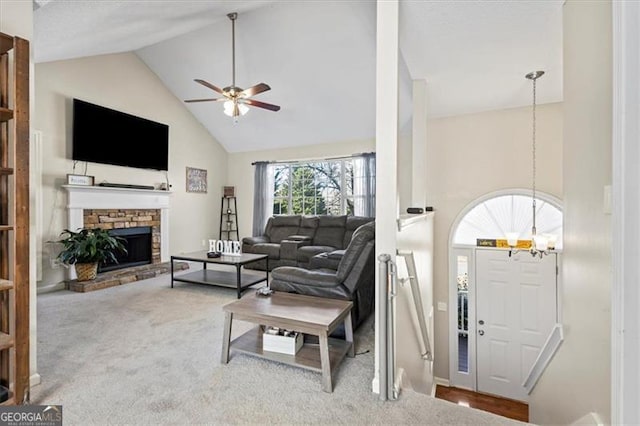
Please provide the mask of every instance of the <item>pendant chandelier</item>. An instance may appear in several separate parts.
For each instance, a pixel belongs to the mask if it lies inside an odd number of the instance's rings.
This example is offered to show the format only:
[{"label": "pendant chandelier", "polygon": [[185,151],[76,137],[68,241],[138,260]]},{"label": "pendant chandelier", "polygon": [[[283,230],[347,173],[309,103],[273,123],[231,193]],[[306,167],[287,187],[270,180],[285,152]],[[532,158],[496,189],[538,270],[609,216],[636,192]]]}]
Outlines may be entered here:
[{"label": "pendant chandelier", "polygon": [[[529,250],[532,256],[541,258],[555,248],[555,244],[557,237],[553,234],[538,234],[536,226],[536,167],[536,83],[537,79],[544,75],[545,71],[535,71],[528,74],[524,77],[532,81],[533,91],[532,122],[532,217],[531,244]],[[506,234],[507,243],[510,248],[509,257],[512,253],[516,253],[520,250],[516,250],[518,243],[518,233],[510,232]]]}]

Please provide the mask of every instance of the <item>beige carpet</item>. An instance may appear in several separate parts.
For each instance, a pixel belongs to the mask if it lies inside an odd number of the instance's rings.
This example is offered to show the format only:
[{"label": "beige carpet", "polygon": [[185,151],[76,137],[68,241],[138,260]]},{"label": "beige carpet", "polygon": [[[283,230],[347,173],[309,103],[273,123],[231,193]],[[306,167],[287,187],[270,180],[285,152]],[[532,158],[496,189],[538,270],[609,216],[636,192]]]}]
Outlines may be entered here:
[{"label": "beige carpet", "polygon": [[[38,299],[38,364],[43,383],[32,389],[32,404],[62,404],[65,425],[114,424],[367,424],[492,424],[519,424],[511,420],[404,390],[398,402],[382,402],[370,391],[374,365],[372,325],[366,324],[356,332],[356,352],[361,354],[343,362],[334,380],[334,393],[321,392],[319,374],[233,353],[229,365],[220,365],[223,316],[221,306],[235,299],[235,290],[179,283],[171,290],[168,275],[85,294],[63,291],[41,295]],[[234,322],[234,336],[248,329],[250,324]]]}]

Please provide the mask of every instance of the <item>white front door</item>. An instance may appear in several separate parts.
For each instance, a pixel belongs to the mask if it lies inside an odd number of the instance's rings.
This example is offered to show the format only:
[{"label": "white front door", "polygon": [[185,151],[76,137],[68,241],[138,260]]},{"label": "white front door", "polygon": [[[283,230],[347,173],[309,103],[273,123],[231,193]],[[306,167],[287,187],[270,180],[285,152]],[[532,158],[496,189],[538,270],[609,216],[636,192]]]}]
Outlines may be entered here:
[{"label": "white front door", "polygon": [[556,287],[556,255],[552,254],[542,257],[533,257],[526,251],[509,256],[509,251],[503,250],[477,249],[476,254],[476,284],[477,288],[476,301],[477,387],[478,391],[523,401],[528,401],[528,394],[522,385],[556,321],[557,304]]}]

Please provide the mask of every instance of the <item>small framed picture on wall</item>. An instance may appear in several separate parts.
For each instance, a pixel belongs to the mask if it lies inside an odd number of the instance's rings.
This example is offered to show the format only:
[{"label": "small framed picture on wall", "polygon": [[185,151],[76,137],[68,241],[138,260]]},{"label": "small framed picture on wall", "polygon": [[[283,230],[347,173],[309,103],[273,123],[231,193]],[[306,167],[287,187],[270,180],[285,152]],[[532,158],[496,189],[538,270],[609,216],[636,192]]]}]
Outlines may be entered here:
[{"label": "small framed picture on wall", "polygon": [[207,193],[207,170],[203,169],[194,168],[186,167],[186,192],[199,193]]},{"label": "small framed picture on wall", "polygon": [[235,197],[235,187],[233,186],[224,186],[223,189],[223,193],[224,197]]}]

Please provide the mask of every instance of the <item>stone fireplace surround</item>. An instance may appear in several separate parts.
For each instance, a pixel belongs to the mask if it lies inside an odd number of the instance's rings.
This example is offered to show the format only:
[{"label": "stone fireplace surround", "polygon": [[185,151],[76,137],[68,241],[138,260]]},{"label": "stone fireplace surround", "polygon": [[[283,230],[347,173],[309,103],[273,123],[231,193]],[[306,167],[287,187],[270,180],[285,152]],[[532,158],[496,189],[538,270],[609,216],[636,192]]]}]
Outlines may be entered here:
[{"label": "stone fireplace surround", "polygon": [[[170,191],[123,188],[114,188],[95,186],[63,185],[68,194],[68,228],[74,230],[84,227],[100,227],[109,228],[139,226],[152,226],[153,263],[165,262],[169,261],[169,205]],[[70,267],[70,279],[75,279],[75,271]],[[98,224],[92,223],[97,220]]]},{"label": "stone fireplace surround", "polygon": [[117,229],[143,227],[151,227],[151,263],[156,264],[161,262],[161,234],[160,209],[83,209],[83,227],[87,228]]}]

